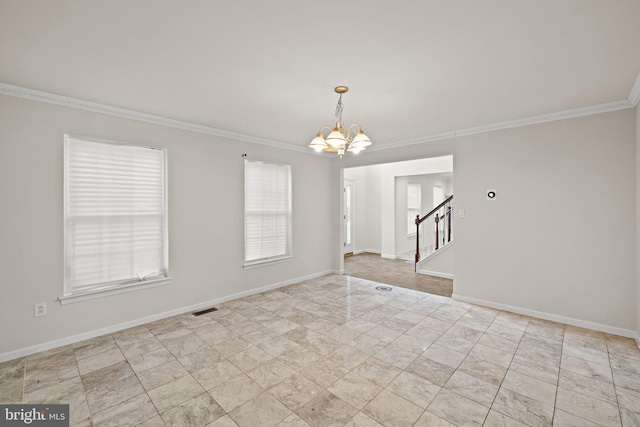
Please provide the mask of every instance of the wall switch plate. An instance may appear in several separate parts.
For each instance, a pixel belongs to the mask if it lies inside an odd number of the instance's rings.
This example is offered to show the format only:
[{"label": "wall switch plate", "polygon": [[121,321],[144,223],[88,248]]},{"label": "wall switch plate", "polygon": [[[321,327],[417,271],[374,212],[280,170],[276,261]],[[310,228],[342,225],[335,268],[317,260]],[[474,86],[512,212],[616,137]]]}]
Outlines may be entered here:
[{"label": "wall switch plate", "polygon": [[461,209],[459,211],[459,218],[464,218],[465,216],[465,210]]},{"label": "wall switch plate", "polygon": [[41,302],[43,303],[36,303],[34,306],[34,317],[38,317],[45,316],[47,313],[47,307],[45,302]]}]

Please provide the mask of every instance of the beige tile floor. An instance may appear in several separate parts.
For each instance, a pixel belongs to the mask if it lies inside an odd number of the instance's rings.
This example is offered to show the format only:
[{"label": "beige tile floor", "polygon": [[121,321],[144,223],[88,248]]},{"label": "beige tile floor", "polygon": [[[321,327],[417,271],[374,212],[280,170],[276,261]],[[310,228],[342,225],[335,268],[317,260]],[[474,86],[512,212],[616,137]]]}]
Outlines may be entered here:
[{"label": "beige tile floor", "polygon": [[414,272],[414,264],[403,260],[395,260],[382,258],[380,255],[369,253],[363,253],[344,257],[344,264],[345,274],[351,276],[375,281],[447,297],[451,297],[453,290],[453,280],[420,274]]},{"label": "beige tile floor", "polygon": [[219,311],[198,317],[185,314],[61,348],[0,364],[0,403],[71,403],[72,425],[213,426],[473,426],[640,426],[640,351],[633,340],[453,301],[448,298],[397,287],[389,292],[375,290],[378,283],[346,276],[331,275],[219,305]]}]

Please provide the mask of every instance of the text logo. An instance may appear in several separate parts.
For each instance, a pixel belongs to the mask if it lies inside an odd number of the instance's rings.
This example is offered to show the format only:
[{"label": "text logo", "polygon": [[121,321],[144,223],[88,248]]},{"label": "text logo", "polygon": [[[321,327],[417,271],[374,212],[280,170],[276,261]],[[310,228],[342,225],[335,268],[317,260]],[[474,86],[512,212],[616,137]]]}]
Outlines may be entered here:
[{"label": "text logo", "polygon": [[69,427],[69,404],[36,405],[32,404],[10,404],[4,405],[0,404],[0,427],[9,426],[16,426]]}]

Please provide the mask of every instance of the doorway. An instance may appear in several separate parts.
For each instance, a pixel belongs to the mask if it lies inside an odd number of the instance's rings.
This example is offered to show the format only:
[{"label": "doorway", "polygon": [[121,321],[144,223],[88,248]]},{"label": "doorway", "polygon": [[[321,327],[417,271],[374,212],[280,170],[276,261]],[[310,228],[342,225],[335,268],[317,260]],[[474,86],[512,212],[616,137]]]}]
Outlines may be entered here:
[{"label": "doorway", "polygon": [[[344,168],[342,179],[343,198],[340,211],[343,217],[340,234],[341,255],[350,254],[354,256],[340,256],[340,270],[346,274],[371,280],[375,278],[390,281],[395,276],[407,287],[416,288],[420,279],[431,280],[430,284],[441,289],[437,293],[435,289],[427,290],[422,283],[419,289],[442,295],[450,295],[453,287],[449,278],[447,284],[435,283],[434,275],[416,274],[414,263],[416,247],[415,215],[424,215],[433,209],[435,201],[453,192],[453,155],[446,156],[391,163]],[[434,266],[429,272],[438,272]],[[426,240],[421,234],[420,243]],[[398,274],[386,274],[396,270]],[[414,191],[419,185],[420,191]]]},{"label": "doorway", "polygon": [[343,216],[344,220],[344,234],[343,255],[347,256],[349,255],[353,255],[354,249],[354,242],[355,232],[354,221],[355,217],[354,212],[354,195],[355,187],[353,179],[344,179],[344,212]]}]

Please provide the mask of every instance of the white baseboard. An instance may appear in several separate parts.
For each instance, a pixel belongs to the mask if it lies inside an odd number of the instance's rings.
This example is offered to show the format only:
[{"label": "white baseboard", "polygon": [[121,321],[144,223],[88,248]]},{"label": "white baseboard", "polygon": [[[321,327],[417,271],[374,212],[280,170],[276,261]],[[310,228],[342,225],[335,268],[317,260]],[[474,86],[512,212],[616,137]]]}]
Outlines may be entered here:
[{"label": "white baseboard", "polygon": [[414,259],[415,255],[415,249],[409,249],[411,250],[406,250],[396,253],[396,256],[399,258],[409,258]]},{"label": "white baseboard", "polygon": [[339,274],[338,270],[326,270],[321,272],[268,285],[200,303],[129,321],[59,339],[36,345],[0,354],[0,362],[6,361],[67,345],[141,325],[165,318],[174,316],[206,308],[229,301],[290,285],[296,283],[315,278],[329,274]]},{"label": "white baseboard", "polygon": [[396,256],[392,254],[381,254],[381,256],[382,258],[395,260],[396,258]]},{"label": "white baseboard", "polygon": [[362,249],[354,251],[354,255],[356,255],[364,253],[381,254],[381,251],[372,249]]},{"label": "white baseboard", "polygon": [[453,279],[454,278],[453,274],[439,272],[431,271],[420,271],[419,269],[418,273],[423,275],[427,275],[437,277],[449,279]]},{"label": "white baseboard", "polygon": [[420,265],[426,263],[427,261],[436,257],[450,249],[452,249],[454,244],[454,243],[453,239],[452,241],[446,243],[437,250],[430,252],[427,256],[423,257],[418,261],[418,265]]},{"label": "white baseboard", "polygon": [[565,324],[584,328],[612,334],[629,338],[634,338],[638,342],[639,337],[636,331],[602,324],[553,314],[505,304],[497,303],[476,298],[453,294],[452,299],[459,301],[515,313],[552,321]]}]

